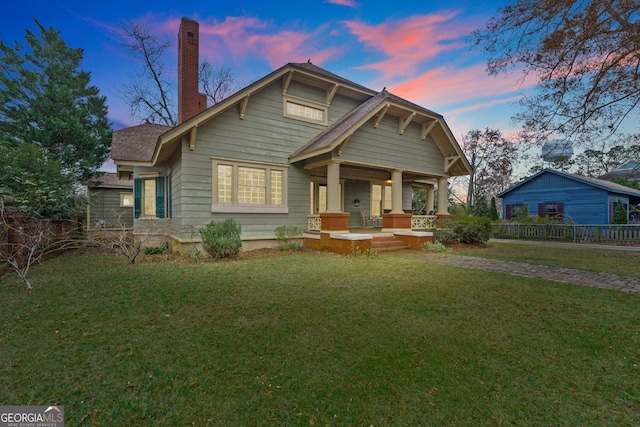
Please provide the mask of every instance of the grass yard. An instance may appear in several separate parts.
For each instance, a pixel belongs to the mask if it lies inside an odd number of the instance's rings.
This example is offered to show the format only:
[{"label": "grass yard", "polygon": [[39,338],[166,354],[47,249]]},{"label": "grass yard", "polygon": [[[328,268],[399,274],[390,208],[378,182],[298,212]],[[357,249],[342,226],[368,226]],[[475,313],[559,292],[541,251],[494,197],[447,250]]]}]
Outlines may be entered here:
[{"label": "grass yard", "polygon": [[499,259],[508,261],[523,262],[560,267],[574,268],[583,270],[632,276],[640,276],[640,251],[628,251],[617,249],[596,249],[585,247],[570,247],[554,245],[541,245],[522,243],[503,242],[497,240],[490,243],[485,247],[481,248],[464,249],[464,255]]},{"label": "grass yard", "polygon": [[0,278],[0,405],[65,405],[66,425],[139,426],[313,426],[640,426],[640,295],[431,264],[425,251],[414,257],[352,257],[303,252],[266,258],[202,264],[146,263],[129,266],[121,258],[81,255],[59,257],[31,270],[34,292],[28,293],[12,274]]}]

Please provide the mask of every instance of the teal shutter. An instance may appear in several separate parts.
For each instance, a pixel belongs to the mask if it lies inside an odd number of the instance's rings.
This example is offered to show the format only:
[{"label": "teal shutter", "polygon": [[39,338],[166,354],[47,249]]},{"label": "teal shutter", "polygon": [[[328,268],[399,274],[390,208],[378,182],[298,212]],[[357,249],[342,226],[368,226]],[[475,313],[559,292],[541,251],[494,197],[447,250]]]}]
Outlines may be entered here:
[{"label": "teal shutter", "polygon": [[141,187],[142,183],[140,178],[135,178],[134,181],[134,218],[138,219],[141,215]]},{"label": "teal shutter", "polygon": [[172,174],[167,175],[167,216],[168,218],[172,218]]},{"label": "teal shutter", "polygon": [[165,177],[156,177],[156,218],[165,218],[165,196],[164,192],[165,182],[164,183]]}]

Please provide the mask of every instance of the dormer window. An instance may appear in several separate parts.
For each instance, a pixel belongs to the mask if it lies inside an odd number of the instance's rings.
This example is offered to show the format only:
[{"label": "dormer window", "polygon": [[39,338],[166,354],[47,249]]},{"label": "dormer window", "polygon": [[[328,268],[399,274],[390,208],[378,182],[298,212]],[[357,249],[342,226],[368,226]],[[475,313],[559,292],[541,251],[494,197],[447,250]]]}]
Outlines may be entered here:
[{"label": "dormer window", "polygon": [[325,125],[327,125],[327,106],[298,98],[287,96],[284,97],[284,116],[290,118]]}]

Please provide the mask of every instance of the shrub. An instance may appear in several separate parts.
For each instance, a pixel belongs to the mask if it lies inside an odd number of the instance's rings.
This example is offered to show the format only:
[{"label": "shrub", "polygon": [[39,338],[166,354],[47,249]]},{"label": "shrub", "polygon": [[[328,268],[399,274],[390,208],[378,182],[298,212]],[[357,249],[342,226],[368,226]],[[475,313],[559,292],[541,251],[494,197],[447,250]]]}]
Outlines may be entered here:
[{"label": "shrub", "polygon": [[477,243],[483,243],[490,239],[491,233],[491,219],[484,217],[467,217],[465,218],[460,218],[455,220],[453,232],[456,240],[462,243],[472,244]]},{"label": "shrub", "polygon": [[167,242],[162,242],[162,244],[158,246],[148,246],[144,248],[144,254],[147,255],[154,255],[167,254],[171,253],[171,252],[168,247]]},{"label": "shrub", "polygon": [[291,249],[296,250],[302,250],[302,245],[301,240],[303,236],[303,229],[299,227],[295,226],[278,226],[274,231],[275,236],[278,243],[278,249],[283,250]]},{"label": "shrub", "polygon": [[439,241],[435,240],[432,242],[428,242],[424,244],[421,246],[421,250],[424,250],[432,252],[436,252],[441,253],[439,252],[451,253],[452,249],[447,247],[442,243]]},{"label": "shrub", "polygon": [[203,247],[209,255],[215,259],[232,257],[237,255],[242,245],[241,236],[241,225],[235,222],[231,217],[221,222],[217,222],[213,221],[204,227],[200,228],[199,232],[203,242]]}]

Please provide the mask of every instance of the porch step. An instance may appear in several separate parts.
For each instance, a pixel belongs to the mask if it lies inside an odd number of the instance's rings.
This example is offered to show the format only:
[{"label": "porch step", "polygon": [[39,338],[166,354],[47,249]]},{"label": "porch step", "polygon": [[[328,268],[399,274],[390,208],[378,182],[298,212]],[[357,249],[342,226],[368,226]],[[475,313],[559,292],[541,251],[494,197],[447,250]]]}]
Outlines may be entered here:
[{"label": "porch step", "polygon": [[378,252],[396,251],[408,249],[411,248],[401,240],[394,236],[374,236],[372,242],[372,249]]}]

